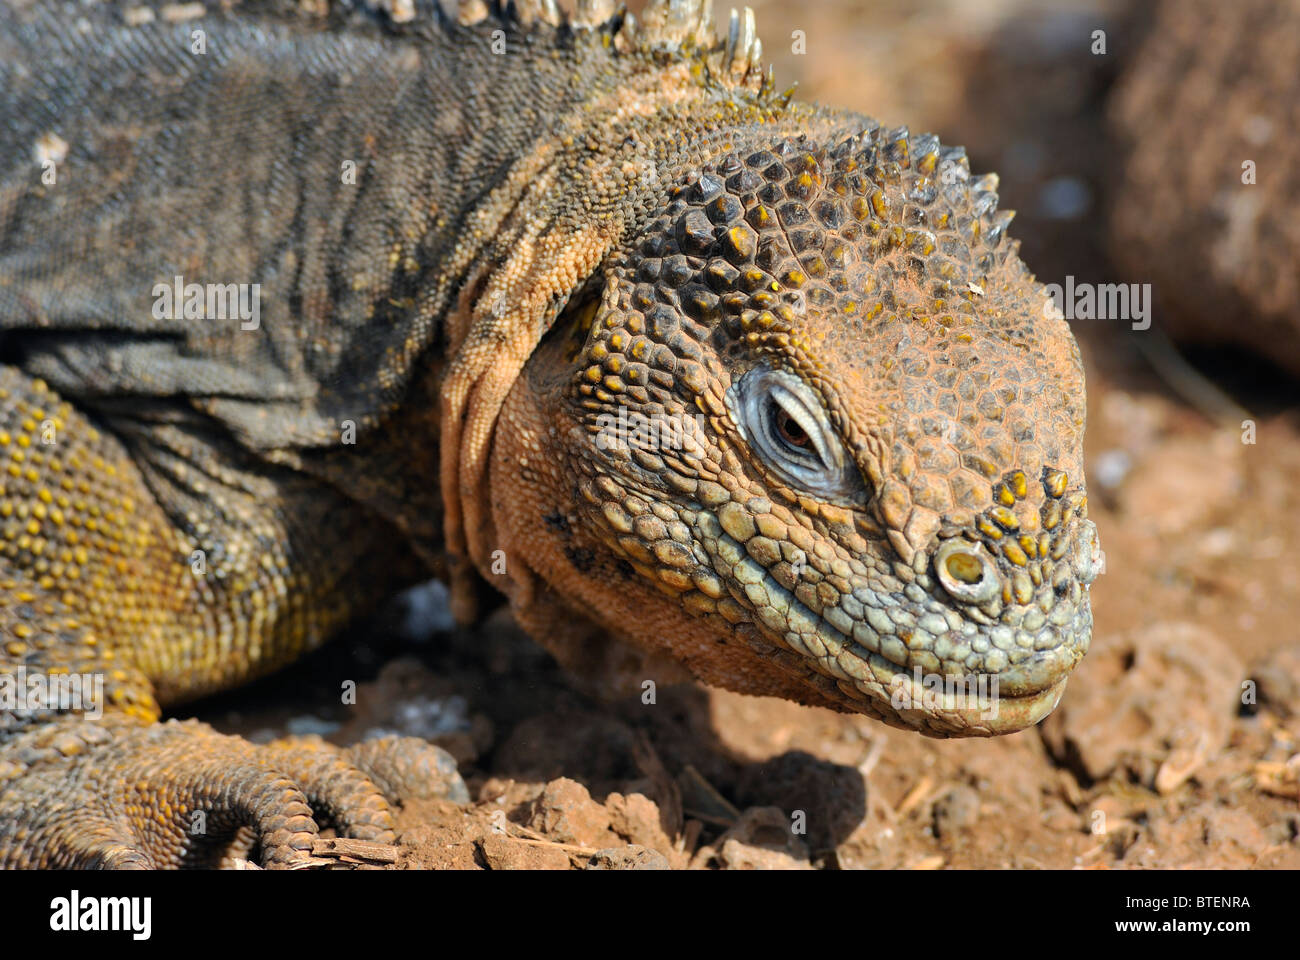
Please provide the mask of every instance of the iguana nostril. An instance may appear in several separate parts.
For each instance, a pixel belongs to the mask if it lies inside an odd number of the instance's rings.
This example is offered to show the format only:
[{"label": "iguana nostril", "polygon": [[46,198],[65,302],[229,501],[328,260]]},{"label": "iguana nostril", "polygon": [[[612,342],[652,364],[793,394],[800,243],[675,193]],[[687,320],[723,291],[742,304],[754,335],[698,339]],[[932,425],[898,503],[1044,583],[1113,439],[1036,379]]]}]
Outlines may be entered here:
[{"label": "iguana nostril", "polygon": [[956,540],[950,540],[941,545],[935,556],[936,573],[943,588],[956,599],[969,603],[978,604],[992,599],[1001,592],[1001,580],[994,565],[977,544]]},{"label": "iguana nostril", "polygon": [[946,566],[949,573],[957,579],[970,584],[978,584],[984,575],[983,565],[977,559],[966,553],[953,553],[946,559]]}]

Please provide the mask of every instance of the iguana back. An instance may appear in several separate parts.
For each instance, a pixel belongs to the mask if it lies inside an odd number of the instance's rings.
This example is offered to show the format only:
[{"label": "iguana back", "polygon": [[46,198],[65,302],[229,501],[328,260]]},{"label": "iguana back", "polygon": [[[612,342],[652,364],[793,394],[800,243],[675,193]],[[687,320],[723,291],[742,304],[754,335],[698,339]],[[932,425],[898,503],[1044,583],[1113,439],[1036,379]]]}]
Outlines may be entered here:
[{"label": "iguana back", "polygon": [[[19,345],[24,367],[69,397],[191,397],[256,448],[336,445],[343,420],[368,428],[393,409],[407,388],[415,361],[437,340],[449,302],[482,258],[499,255],[494,239],[517,212],[507,180],[516,161],[581,108],[619,91],[650,65],[606,50],[612,29],[585,31],[502,23],[497,31],[464,27],[425,8],[416,22],[400,25],[365,7],[316,18],[287,3],[244,4],[236,11],[186,19],[144,5],[56,3],[0,5],[0,156],[6,157],[0,199],[0,328],[27,330]],[[176,279],[205,286],[216,284],[258,284],[259,317],[188,315],[184,302],[161,303]]]}]

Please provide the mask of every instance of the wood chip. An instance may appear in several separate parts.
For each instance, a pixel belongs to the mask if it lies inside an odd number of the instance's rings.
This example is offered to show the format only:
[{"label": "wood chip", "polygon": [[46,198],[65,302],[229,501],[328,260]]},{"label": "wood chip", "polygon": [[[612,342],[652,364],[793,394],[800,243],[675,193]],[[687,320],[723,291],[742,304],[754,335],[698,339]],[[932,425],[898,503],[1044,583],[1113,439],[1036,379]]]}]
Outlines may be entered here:
[{"label": "wood chip", "polygon": [[331,859],[340,862],[354,864],[387,864],[396,863],[398,856],[398,848],[390,844],[347,838],[317,838],[313,843],[312,852],[313,858],[323,858],[326,863]]},{"label": "wood chip", "polygon": [[1300,800],[1300,771],[1294,761],[1284,762],[1261,762],[1254,765],[1254,779],[1256,787],[1261,791],[1271,795]]},{"label": "wood chip", "polygon": [[691,815],[708,823],[719,823],[728,827],[740,818],[741,812],[729,801],[691,765],[687,764],[678,776],[678,784],[682,791],[683,803],[687,803],[685,797],[690,797]]},{"label": "wood chip", "polygon": [[900,803],[895,811],[897,818],[902,819],[913,809],[922,803],[933,787],[933,780],[927,775],[917,782]]},{"label": "wood chip", "polygon": [[506,835],[505,839],[517,843],[529,845],[553,847],[574,855],[590,857],[595,854],[596,850],[558,841],[543,839],[535,839],[528,837],[519,837]]}]

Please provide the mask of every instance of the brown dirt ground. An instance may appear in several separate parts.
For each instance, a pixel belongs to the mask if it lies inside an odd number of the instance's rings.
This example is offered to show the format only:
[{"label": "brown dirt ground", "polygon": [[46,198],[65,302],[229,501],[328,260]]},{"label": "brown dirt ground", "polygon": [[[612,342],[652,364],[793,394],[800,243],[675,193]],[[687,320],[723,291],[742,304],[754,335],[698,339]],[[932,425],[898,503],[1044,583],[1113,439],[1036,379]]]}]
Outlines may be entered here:
[{"label": "brown dirt ground", "polygon": [[[683,867],[943,868],[1300,867],[1300,550],[1300,428],[1296,385],[1259,361],[1220,353],[1205,368],[1254,414],[1256,442],[1243,444],[1240,426],[1218,426],[1167,387],[1144,362],[1142,336],[1096,322],[1076,324],[1089,369],[1088,473],[1107,566],[1093,589],[1095,640],[1056,713],[1038,729],[991,741],[934,741],[851,716],[692,686],[659,690],[656,703],[596,701],[580,693],[502,612],[473,629],[444,629],[417,640],[402,626],[403,604],[284,675],[203,705],[199,714],[223,729],[264,739],[293,730],[348,743],[378,728],[428,736],[454,753],[475,800],[470,808],[424,801],[401,810],[399,866],[484,868]],[[1001,172],[1004,206],[1021,211],[1013,229],[1040,278],[1117,279],[1104,246],[1106,184],[1113,175],[1103,121],[1105,93],[1143,24],[1124,2],[860,2],[778,3],[753,3],[778,78],[800,80],[800,94],[939,133],[968,147],[974,169]],[[358,706],[321,708],[348,678],[360,681]],[[1089,33],[1106,29],[1110,53],[1089,55]],[[808,54],[792,55],[784,38],[805,30]]]}]

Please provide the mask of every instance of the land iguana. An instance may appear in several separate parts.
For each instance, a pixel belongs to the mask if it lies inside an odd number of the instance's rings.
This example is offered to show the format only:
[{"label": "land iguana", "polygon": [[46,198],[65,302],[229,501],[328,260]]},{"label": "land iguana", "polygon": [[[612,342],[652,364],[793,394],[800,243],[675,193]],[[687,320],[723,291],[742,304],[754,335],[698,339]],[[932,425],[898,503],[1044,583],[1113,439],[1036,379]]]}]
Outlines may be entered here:
[{"label": "land iguana", "polygon": [[[861,713],[933,736],[986,736],[1024,729],[1051,711],[1090,640],[1089,586],[1101,562],[1083,478],[1084,378],[1076,341],[1008,240],[993,175],[971,177],[964,150],[855,114],[797,102],[762,70],[752,14],[734,15],[718,39],[707,1],[652,2],[638,22],[606,0],[584,0],[570,16],[546,0],[499,5],[268,0],[170,5],[2,0],[0,19],[0,661],[11,698],[0,714],[0,865],[174,867],[252,854],[268,866],[303,863],[321,821],[352,837],[393,839],[390,802],[445,775],[445,755],[412,737],[341,749],[294,740],[259,746],[161,712],[284,666],[397,589],[433,575],[450,582],[454,613],[471,619],[490,586],[505,596],[519,622],[565,664],[584,670],[629,650],[724,688]],[[59,675],[102,680],[95,704],[54,696]]]}]

